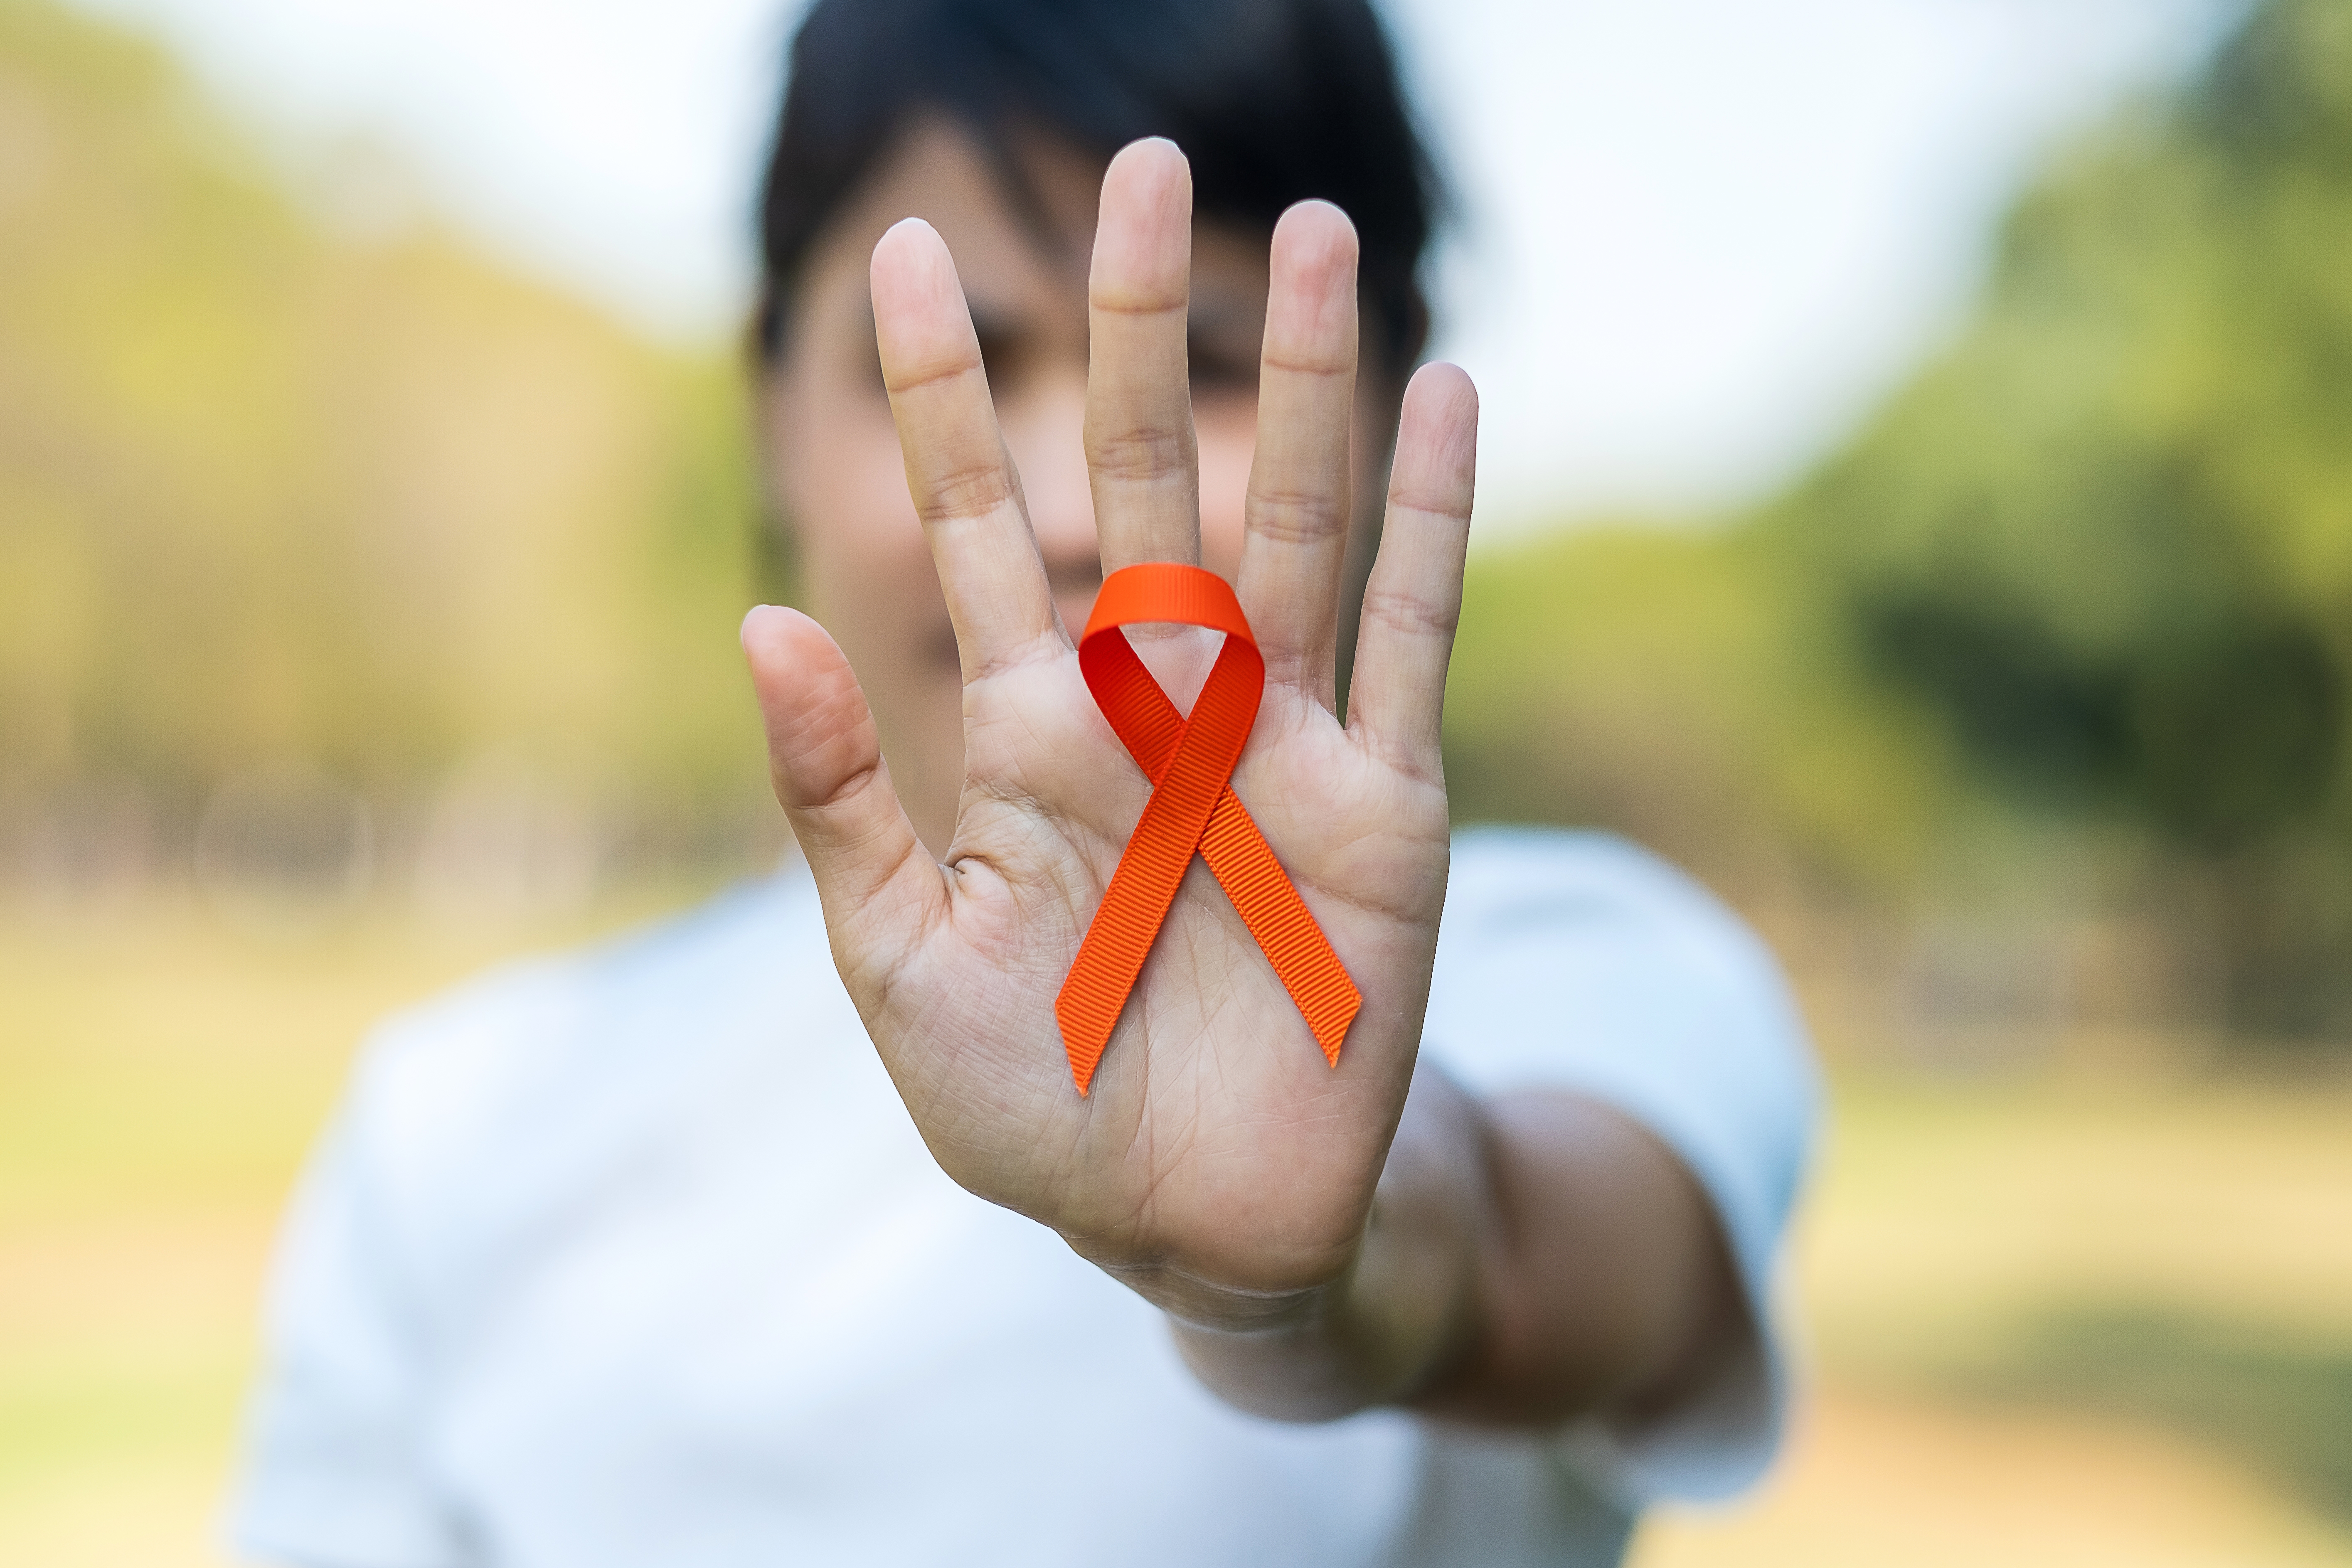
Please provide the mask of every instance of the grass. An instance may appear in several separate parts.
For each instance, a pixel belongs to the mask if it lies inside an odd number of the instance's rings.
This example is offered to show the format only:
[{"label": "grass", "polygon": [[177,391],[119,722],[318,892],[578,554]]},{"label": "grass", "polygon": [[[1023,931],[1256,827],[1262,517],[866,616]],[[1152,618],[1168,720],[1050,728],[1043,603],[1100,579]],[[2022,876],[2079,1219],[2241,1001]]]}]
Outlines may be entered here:
[{"label": "grass", "polygon": [[[1815,1382],[1787,1464],[1759,1496],[1725,1513],[1674,1513],[1646,1527],[1638,1565],[1907,1563],[2352,1564],[2352,1090],[2155,1075],[2048,1075],[1953,1082],[1846,1072],[1839,1079],[1834,1127],[1797,1248]],[[385,909],[306,935],[233,927],[199,907],[158,900],[100,910],[0,910],[0,1563],[166,1568],[220,1562],[215,1521],[252,1358],[258,1292],[276,1211],[369,1020],[503,955],[575,940],[638,917],[661,900],[649,894],[530,926],[452,931]]]},{"label": "grass", "polygon": [[2352,1093],[2338,1086],[2109,1073],[1951,1083],[1843,1075],[1837,1089],[1835,1123],[1797,1252],[1818,1384],[1787,1465],[1759,1497],[1724,1513],[1669,1515],[1649,1528],[1636,1558],[1641,1568],[1722,1563],[2090,1564],[2352,1564],[2352,1521],[2343,1491],[2352,1444]]},{"label": "grass", "polygon": [[2241,1321],[2212,1320],[2135,1303],[2073,1308],[2034,1317],[2003,1340],[1995,1354],[1967,1359],[1948,1369],[1941,1384],[1987,1403],[2064,1403],[2158,1425],[2215,1444],[2342,1528],[2352,1530],[2352,1334],[2305,1338]]}]

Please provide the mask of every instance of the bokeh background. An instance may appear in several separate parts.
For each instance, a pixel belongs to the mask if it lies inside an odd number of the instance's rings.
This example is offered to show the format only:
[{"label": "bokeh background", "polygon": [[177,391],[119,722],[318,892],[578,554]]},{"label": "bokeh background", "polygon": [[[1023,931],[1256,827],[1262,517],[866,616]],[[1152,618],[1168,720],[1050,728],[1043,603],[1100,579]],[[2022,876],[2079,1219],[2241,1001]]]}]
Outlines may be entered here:
[{"label": "bokeh background", "polygon": [[[1390,9],[1464,191],[1464,219],[1437,274],[1456,353],[1486,386],[1490,472],[1449,711],[1449,770],[1462,816],[1606,825],[1692,866],[1767,931],[1794,970],[1830,1067],[1835,1111],[1794,1270],[1816,1386],[1775,1481],[1735,1510],[1656,1521],[1639,1563],[2352,1563],[2352,0],[2167,5],[1960,0],[1398,5]],[[732,331],[745,275],[744,202],[787,14],[770,5],[488,5],[0,0],[0,1563],[155,1565],[211,1563],[273,1217],[368,1020],[485,963],[650,918],[782,854],[732,633],[744,605],[791,592],[761,524]]]}]

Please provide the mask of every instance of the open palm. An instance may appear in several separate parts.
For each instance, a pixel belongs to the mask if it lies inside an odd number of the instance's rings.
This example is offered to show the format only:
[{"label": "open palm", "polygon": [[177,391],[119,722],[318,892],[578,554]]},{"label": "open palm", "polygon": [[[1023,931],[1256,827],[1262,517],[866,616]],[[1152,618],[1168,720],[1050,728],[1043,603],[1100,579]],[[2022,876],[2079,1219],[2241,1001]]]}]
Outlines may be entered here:
[{"label": "open palm", "polygon": [[[1054,1003],[1151,788],[1088,693],[1033,538],[952,263],[934,231],[912,219],[889,231],[873,255],[873,298],[881,356],[915,505],[928,534],[961,653],[966,769],[954,839],[944,864],[927,854],[892,790],[865,698],[832,638],[792,610],[754,611],[744,634],[768,728],[776,788],[815,877],[840,973],[934,1156],[966,1188],[1055,1227],[1081,1252],[1178,1311],[1210,1321],[1330,1280],[1352,1259],[1413,1070],[1445,882],[1448,826],[1438,731],[1471,500],[1476,402],[1465,376],[1448,366],[1424,368],[1406,393],[1382,543],[1365,599],[1347,724],[1335,717],[1334,676],[1347,525],[1357,336],[1354,233],[1336,208],[1306,203],[1276,227],[1239,598],[1267,662],[1264,703],[1232,783],[1364,996],[1337,1067],[1328,1064],[1255,942],[1203,864],[1195,858],[1090,1087],[1074,1089]],[[1146,141],[1124,150],[1106,174],[1092,268],[1087,447],[1104,568],[1200,558],[1186,342],[1191,193],[1188,166],[1170,143]],[[1172,627],[1129,634],[1164,689],[1185,705],[1216,652],[1213,634]]]}]

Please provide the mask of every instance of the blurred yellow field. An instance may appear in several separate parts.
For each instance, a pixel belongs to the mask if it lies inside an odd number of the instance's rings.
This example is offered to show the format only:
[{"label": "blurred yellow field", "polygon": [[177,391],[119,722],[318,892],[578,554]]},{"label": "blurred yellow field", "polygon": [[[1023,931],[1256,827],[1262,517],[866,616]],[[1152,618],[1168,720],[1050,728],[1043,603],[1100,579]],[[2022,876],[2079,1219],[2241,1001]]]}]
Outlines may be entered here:
[{"label": "blurred yellow field", "polygon": [[1783,1472],[1760,1500],[1720,1520],[1665,1519],[1652,1524],[1634,1557],[1635,1568],[1708,1568],[1729,1564],[1850,1568],[1900,1563],[1911,1568],[1958,1568],[1992,1563],[2092,1568],[2308,1568],[2352,1563],[2352,1539],[2263,1480],[2194,1442],[2125,1422],[2044,1413],[1993,1415],[1940,1403],[1861,1399],[1833,1390],[1819,1400]]},{"label": "blurred yellow field", "polygon": [[[2352,1215],[2352,1092],[2329,1084],[2045,1077],[1956,1084],[1847,1073],[1800,1254],[1817,1380],[1788,1464],[1759,1499],[1722,1514],[1657,1521],[1636,1551],[1641,1568],[1728,1563],[2352,1564],[2352,1251],[2340,1245]],[[650,894],[557,923],[457,931],[385,910],[308,935],[239,930],[194,904],[12,912],[0,919],[0,1563],[160,1568],[219,1561],[218,1518],[274,1213],[368,1019],[486,963],[639,918],[660,900]]]}]

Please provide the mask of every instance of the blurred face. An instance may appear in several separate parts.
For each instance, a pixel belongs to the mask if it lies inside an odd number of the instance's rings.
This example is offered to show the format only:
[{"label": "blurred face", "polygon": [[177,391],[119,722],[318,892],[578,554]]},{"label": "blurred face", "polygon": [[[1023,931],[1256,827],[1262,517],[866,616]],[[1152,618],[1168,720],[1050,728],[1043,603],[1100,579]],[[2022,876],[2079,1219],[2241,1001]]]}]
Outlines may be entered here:
[{"label": "blurred face", "polygon": [[[1066,626],[1082,627],[1101,579],[1081,433],[1087,363],[1087,281],[1101,164],[1050,142],[1024,149],[1026,170],[1051,219],[1045,236],[1014,216],[974,143],[942,122],[916,128],[818,245],[789,309],[786,353],[767,376],[761,397],[764,458],[772,496],[795,543],[803,605],[838,640],[873,706],[892,778],[919,833],[936,855],[948,847],[962,779],[961,679],[954,637],[926,542],[908,496],[899,448],[879,370],[867,279],[869,253],[890,225],[910,215],[932,223],[951,249],[972,314],[1003,432],[1021,478],[1032,524]],[[1240,563],[1268,268],[1265,238],[1213,224],[1196,224],[1192,279],[1191,374],[1200,461],[1202,564],[1232,581]],[[1371,553],[1396,405],[1379,376],[1360,383],[1356,437],[1356,529],[1347,603],[1354,604]]]}]

